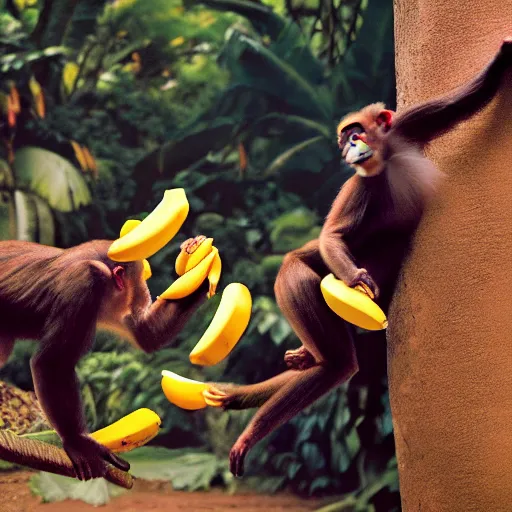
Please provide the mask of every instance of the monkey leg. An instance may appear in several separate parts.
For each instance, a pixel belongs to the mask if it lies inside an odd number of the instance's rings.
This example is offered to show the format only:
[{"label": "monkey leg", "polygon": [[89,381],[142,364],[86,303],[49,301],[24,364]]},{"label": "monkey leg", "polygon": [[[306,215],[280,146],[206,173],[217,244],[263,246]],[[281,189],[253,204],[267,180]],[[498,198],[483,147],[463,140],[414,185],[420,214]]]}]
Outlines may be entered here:
[{"label": "monkey leg", "polygon": [[[242,475],[245,456],[254,445],[279,426],[289,420],[335,386],[349,379],[358,369],[352,326],[341,319],[328,307],[321,293],[320,286],[321,279],[315,254],[292,253],[286,257],[276,282],[275,291],[278,305],[303,344],[304,352],[314,358],[316,365],[302,371],[289,371],[259,385],[268,391],[268,397],[234,445],[230,454],[230,465],[232,473],[238,476]],[[277,378],[283,383],[283,375],[287,375],[283,385],[276,386]],[[270,385],[274,393],[270,393]]]},{"label": "monkey leg", "polygon": [[270,397],[287,383],[292,378],[299,372],[295,371],[287,371],[260,383],[248,385],[238,385],[227,383],[209,383],[208,387],[203,393],[206,398],[225,409],[238,410],[259,407],[263,405]]},{"label": "monkey leg", "polygon": [[320,364],[307,370],[298,372],[288,378],[288,382],[280,389],[260,408],[244,431],[237,440],[230,451],[230,470],[236,476],[242,476],[244,472],[244,460],[250,449],[273,430],[291,419],[303,409],[308,406],[335,386],[346,380],[346,375],[340,372],[333,367]]},{"label": "monkey leg", "polygon": [[301,359],[307,360],[312,358],[316,364],[323,363],[334,365],[342,368],[346,366],[349,374],[351,367],[355,371],[357,367],[353,337],[354,329],[334,313],[327,305],[321,292],[320,284],[323,276],[327,274],[328,270],[323,263],[318,250],[314,248],[308,252],[301,250],[289,253],[286,257],[276,279],[275,292],[277,303],[283,314],[302,343],[303,348],[290,352],[292,359],[297,355]]}]

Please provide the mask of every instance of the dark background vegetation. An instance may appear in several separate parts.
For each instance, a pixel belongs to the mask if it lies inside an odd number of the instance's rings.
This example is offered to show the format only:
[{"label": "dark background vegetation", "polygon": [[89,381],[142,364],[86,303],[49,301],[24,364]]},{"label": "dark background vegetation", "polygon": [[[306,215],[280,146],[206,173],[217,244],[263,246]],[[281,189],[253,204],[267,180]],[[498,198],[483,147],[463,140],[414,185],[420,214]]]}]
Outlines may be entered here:
[{"label": "dark background vegetation", "polygon": [[[190,413],[170,405],[160,390],[160,370],[167,369],[192,378],[249,383],[260,381],[284,370],[283,354],[300,344],[274,302],[273,283],[284,254],[318,235],[323,220],[339,188],[350,174],[340,163],[335,134],[336,123],[344,114],[376,100],[395,108],[392,0],[115,0],[2,0],[0,8],[0,239],[18,238],[66,247],[94,238],[115,238],[126,218],[142,218],[161,200],[164,189],[185,187],[191,208],[187,222],[172,242],[150,260],[154,274],[148,284],[154,297],[174,280],[174,261],[182,240],[200,233],[214,237],[224,262],[221,289],[233,280],[249,286],[255,303],[249,329],[228,360],[212,369],[191,366],[187,355],[206,328],[218,304],[219,295],[206,304],[179,337],[178,345],[148,356],[100,332],[92,352],[82,360],[78,369],[90,428],[97,429],[140,407],[150,407],[163,418],[163,430],[153,443],[173,450],[145,450],[148,460],[170,460],[180,470],[166,474],[176,488],[195,489],[216,485],[235,486],[227,470],[228,450],[254,411],[226,413],[211,409]],[[399,499],[390,410],[387,396],[385,343],[383,336],[361,332],[358,337],[361,371],[349,383],[332,392],[260,443],[249,458],[247,482],[267,493],[287,487],[302,495],[343,495],[335,510],[399,511]],[[28,342],[20,342],[0,378],[24,389],[33,389],[27,361],[34,347]]]}]

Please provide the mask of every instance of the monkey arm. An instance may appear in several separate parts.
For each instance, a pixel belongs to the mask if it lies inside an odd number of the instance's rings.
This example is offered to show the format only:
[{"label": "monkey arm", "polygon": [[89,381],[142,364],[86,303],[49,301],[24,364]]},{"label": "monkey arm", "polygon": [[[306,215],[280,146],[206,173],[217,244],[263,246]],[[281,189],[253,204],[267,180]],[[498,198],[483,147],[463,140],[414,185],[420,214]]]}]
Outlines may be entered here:
[{"label": "monkey arm", "polygon": [[512,68],[512,38],[507,38],[495,56],[482,72],[469,82],[443,97],[414,106],[398,116],[392,127],[391,131],[411,141],[422,145],[450,130],[457,124],[471,117],[488,104],[493,98],[499,89],[505,72]]},{"label": "monkey arm", "polygon": [[329,269],[337,278],[348,284],[352,284],[358,273],[358,269],[342,236],[337,230],[329,230],[324,228],[321,233],[319,240],[319,247],[322,258]]},{"label": "monkey arm", "polygon": [[361,185],[357,179],[351,178],[343,186],[335,200],[322,228],[318,242],[318,248],[324,263],[335,276],[350,286],[354,286],[360,282],[367,284],[377,296],[378,292],[377,287],[365,269],[358,268],[343,237],[356,227],[357,221],[353,212],[358,210],[351,205],[352,198],[363,193],[355,190]]},{"label": "monkey arm", "polygon": [[124,324],[130,335],[141,349],[148,353],[154,352],[166,345],[171,344],[193,314],[206,299],[206,294],[208,287],[206,280],[199,289],[188,297],[174,300],[158,299],[147,309],[135,310],[124,319]]}]

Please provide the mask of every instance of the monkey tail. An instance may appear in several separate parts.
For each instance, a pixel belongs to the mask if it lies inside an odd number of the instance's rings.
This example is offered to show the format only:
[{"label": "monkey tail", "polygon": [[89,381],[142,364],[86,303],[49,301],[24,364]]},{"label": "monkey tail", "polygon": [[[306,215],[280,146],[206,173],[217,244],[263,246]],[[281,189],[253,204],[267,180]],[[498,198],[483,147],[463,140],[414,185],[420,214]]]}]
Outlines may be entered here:
[{"label": "monkey tail", "polygon": [[[0,430],[0,459],[16,464],[22,465],[34,469],[70,477],[77,478],[71,461],[63,449],[53,445],[36,440],[23,438],[7,430]],[[110,465],[109,464],[104,478],[109,482],[127,489],[131,489],[133,485],[133,478],[130,474]]]}]

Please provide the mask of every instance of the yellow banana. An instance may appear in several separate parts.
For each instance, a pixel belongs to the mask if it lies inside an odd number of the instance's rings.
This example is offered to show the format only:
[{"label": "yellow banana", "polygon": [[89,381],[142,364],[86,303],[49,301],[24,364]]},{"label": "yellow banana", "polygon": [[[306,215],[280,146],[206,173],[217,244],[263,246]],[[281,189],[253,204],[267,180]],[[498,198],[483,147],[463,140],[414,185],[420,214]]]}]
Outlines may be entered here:
[{"label": "yellow banana", "polygon": [[143,277],[146,281],[147,280],[152,276],[152,272],[151,267],[147,259],[144,259],[143,262]]},{"label": "yellow banana", "polygon": [[186,265],[188,260],[190,256],[186,251],[182,250],[178,255],[175,264],[175,270],[178,275],[178,276],[182,276],[185,272]]},{"label": "yellow banana", "polygon": [[179,299],[188,296],[197,290],[201,285],[208,275],[216,254],[218,254],[217,248],[213,247],[211,253],[192,269],[184,274],[171,284],[159,297],[163,299]]},{"label": "yellow banana", "polygon": [[[133,219],[131,220],[127,220],[122,227],[120,233],[120,237],[123,237],[139,225],[143,221]],[[152,276],[152,272],[151,267],[147,259],[143,259],[143,266],[144,268],[143,273],[143,277],[146,281]]]},{"label": "yellow banana", "polygon": [[158,434],[161,422],[159,416],[151,410],[146,408],[141,408],[131,413],[112,424],[89,435],[98,442],[113,451],[118,453],[129,451],[137,447],[144,445],[152,439]]},{"label": "yellow banana", "polygon": [[223,292],[220,304],[212,321],[206,331],[190,354],[189,358],[192,363],[205,366],[215,365],[228,355],[240,339],[248,325],[251,316],[252,300],[250,292],[246,286],[240,283],[230,283]]},{"label": "yellow banana", "polygon": [[332,273],[322,279],[321,284],[321,291],[328,306],[338,315],[345,320],[364,329],[371,330],[378,330],[385,329],[388,324],[385,314],[379,306],[364,292],[350,287],[340,280],[336,279]]},{"label": "yellow banana", "polygon": [[174,372],[163,370],[161,383],[163,391],[167,399],[172,403],[184,409],[192,410],[204,409],[207,405],[203,396],[203,392],[207,389],[207,384],[180,376]]},{"label": "yellow banana", "polygon": [[[190,239],[183,243],[181,250],[176,260],[175,267],[176,273],[180,276],[193,268],[205,258],[212,250],[213,238],[206,238],[203,236],[200,236]],[[193,242],[189,245],[197,245],[197,238],[203,238],[203,241],[199,243],[199,244],[193,252],[189,252],[189,247],[188,242]]]},{"label": "yellow banana", "polygon": [[209,283],[209,290],[207,295],[209,299],[215,295],[217,286],[221,276],[222,264],[221,259],[219,253],[217,253],[214,259],[208,275]]},{"label": "yellow banana", "polygon": [[127,220],[122,227],[120,231],[120,235],[118,236],[122,237],[129,233],[131,231],[140,224],[141,224],[142,221],[134,219],[130,219],[132,220]]},{"label": "yellow banana", "polygon": [[165,191],[163,199],[151,213],[139,224],[134,227],[125,235],[113,242],[108,251],[109,258],[115,261],[125,262],[145,259],[154,254],[169,242],[179,230],[188,215],[189,205],[184,189],[180,188]]},{"label": "yellow banana", "polygon": [[185,268],[185,273],[192,269],[196,266],[207,256],[212,252],[213,238],[207,238],[200,244],[194,252],[190,254],[187,260]]}]

